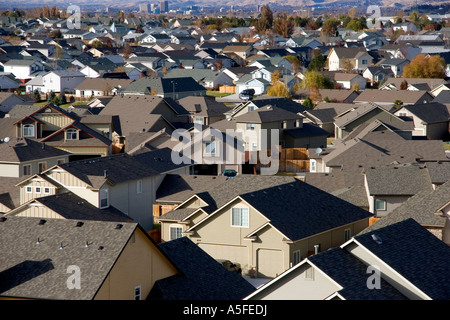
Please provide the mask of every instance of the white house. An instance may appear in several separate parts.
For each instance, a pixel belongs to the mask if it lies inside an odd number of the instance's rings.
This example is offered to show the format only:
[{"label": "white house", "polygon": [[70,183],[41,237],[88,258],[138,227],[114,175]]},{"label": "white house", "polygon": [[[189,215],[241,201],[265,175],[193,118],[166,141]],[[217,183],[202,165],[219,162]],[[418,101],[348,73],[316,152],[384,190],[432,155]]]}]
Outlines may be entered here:
[{"label": "white house", "polygon": [[85,79],[85,75],[79,71],[73,70],[59,70],[57,71],[51,71],[47,73],[42,76],[42,84],[43,82],[42,92],[47,93],[51,91],[56,92],[63,92],[68,91],[73,92],[76,86],[81,83]]},{"label": "white house", "polygon": [[11,59],[4,63],[3,64],[4,68],[4,72],[14,74],[15,78],[24,81],[31,79],[31,75],[35,72],[44,70],[44,65],[37,61],[30,59]]}]

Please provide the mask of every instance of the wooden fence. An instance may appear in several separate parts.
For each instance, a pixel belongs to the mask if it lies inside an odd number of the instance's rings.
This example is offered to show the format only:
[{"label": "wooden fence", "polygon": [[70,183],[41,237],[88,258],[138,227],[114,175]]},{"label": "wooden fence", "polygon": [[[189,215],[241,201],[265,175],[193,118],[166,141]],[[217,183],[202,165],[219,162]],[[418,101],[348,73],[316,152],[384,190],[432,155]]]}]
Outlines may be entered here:
[{"label": "wooden fence", "polygon": [[232,86],[222,85],[223,86],[219,86],[219,92],[222,93],[232,93],[230,94],[236,93],[236,86]]},{"label": "wooden fence", "polygon": [[280,155],[279,172],[304,172],[309,171],[309,159],[306,148],[289,148],[285,149],[280,149]]}]

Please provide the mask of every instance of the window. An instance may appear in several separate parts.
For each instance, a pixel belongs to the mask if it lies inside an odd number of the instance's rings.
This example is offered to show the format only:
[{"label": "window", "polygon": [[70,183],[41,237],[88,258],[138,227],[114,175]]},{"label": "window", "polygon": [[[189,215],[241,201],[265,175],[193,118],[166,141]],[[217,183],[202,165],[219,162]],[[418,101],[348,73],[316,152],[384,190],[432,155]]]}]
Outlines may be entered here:
[{"label": "window", "polygon": [[351,229],[345,229],[344,232],[344,240],[346,241],[350,240],[351,236]]},{"label": "window", "polygon": [[35,193],[38,194],[42,193],[41,192],[41,187],[36,187],[35,189]]},{"label": "window", "polygon": [[170,240],[174,240],[182,237],[182,227],[175,226],[177,227],[170,227]]},{"label": "window", "polygon": [[136,183],[136,191],[138,194],[142,193],[142,180],[138,180]]},{"label": "window", "polygon": [[384,200],[376,199],[375,204],[376,211],[377,210],[385,211],[386,209],[386,201]]},{"label": "window", "polygon": [[140,286],[136,286],[134,289],[134,296],[135,300],[141,300],[141,286],[139,285]]},{"label": "window", "polygon": [[317,168],[316,170],[316,160],[311,159],[310,162],[310,172],[316,172]]},{"label": "window", "polygon": [[66,163],[65,162],[65,160],[63,159],[58,159],[57,162],[58,165]]},{"label": "window", "polygon": [[67,129],[66,132],[66,140],[77,140],[78,138],[78,131],[75,129]]},{"label": "window", "polygon": [[40,173],[46,170],[46,162],[41,162],[38,164],[39,172]]},{"label": "window", "polygon": [[363,58],[362,63],[363,65],[367,65],[368,64],[368,60],[364,60]]},{"label": "window", "polygon": [[31,165],[24,165],[23,168],[23,175],[31,175]]},{"label": "window", "polygon": [[26,187],[26,193],[32,193],[32,187]]},{"label": "window", "polygon": [[232,208],[232,226],[245,227],[249,227],[249,209],[247,208]]},{"label": "window", "polygon": [[216,152],[216,146],[215,141],[210,141],[212,142],[205,142],[205,153],[208,154],[215,154]]},{"label": "window", "polygon": [[257,143],[252,143],[252,151],[257,151]]},{"label": "window", "polygon": [[253,123],[247,123],[246,127],[248,131],[249,130],[254,130],[255,128],[255,124]]},{"label": "window", "polygon": [[44,190],[44,194],[50,194],[50,188],[49,187],[45,187]]},{"label": "window", "polygon": [[300,250],[297,250],[293,252],[293,263],[294,265],[298,264],[301,260]]},{"label": "window", "polygon": [[26,137],[33,137],[35,136],[34,131],[34,125],[30,124],[27,124],[23,126],[23,136]]},{"label": "window", "polygon": [[254,111],[255,110],[255,106],[248,106],[248,112]]},{"label": "window", "polygon": [[295,121],[295,127],[298,127],[296,128],[300,127],[300,121],[301,120],[297,119]]},{"label": "window", "polygon": [[285,129],[287,126],[287,122],[286,121],[282,121],[281,126],[282,129]]},{"label": "window", "polygon": [[202,124],[202,125],[204,124],[204,120],[203,117],[200,117],[196,116],[194,122],[194,123],[198,124]]},{"label": "window", "polygon": [[100,207],[101,209],[106,208],[109,206],[108,195],[108,189],[101,189],[99,192]]}]

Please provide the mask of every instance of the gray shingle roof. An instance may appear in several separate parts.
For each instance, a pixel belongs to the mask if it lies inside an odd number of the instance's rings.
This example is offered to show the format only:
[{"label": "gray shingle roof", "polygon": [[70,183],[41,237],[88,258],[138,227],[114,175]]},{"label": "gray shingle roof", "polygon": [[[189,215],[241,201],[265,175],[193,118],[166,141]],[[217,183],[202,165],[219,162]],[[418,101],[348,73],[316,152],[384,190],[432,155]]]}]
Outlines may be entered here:
[{"label": "gray shingle roof", "polygon": [[364,233],[401,221],[411,218],[424,226],[443,227],[446,219],[440,215],[436,215],[439,209],[450,201],[450,183],[446,182],[434,190],[424,190],[411,197],[405,202],[390,213],[370,226],[365,230],[361,232]]},{"label": "gray shingle roof", "polygon": [[216,261],[188,238],[183,237],[178,239],[166,242],[159,245],[160,249],[181,273],[171,277],[156,281],[149,295],[148,300],[241,300],[256,289],[250,283],[237,273],[226,270],[220,263]]},{"label": "gray shingle roof", "polygon": [[24,162],[36,160],[61,156],[66,156],[70,154],[65,151],[40,143],[30,139],[24,138],[18,138],[16,139],[12,138],[9,142],[0,143],[0,161],[13,162]]},{"label": "gray shingle roof", "polygon": [[432,190],[432,183],[428,171],[423,164],[403,164],[401,165],[392,165],[377,167],[365,167],[364,171],[366,178],[369,194],[378,196],[385,195],[413,195],[423,190]]},{"label": "gray shingle roof", "polygon": [[[64,219],[47,219],[43,225],[39,225],[41,218],[33,218],[9,216],[4,222],[0,222],[0,242],[2,246],[0,264],[0,296],[23,298],[77,300],[90,300],[94,298],[129,239],[137,227],[137,223],[122,223],[123,227],[119,229],[115,229],[117,222],[94,221],[85,221],[81,227],[76,226],[78,220]],[[68,276],[67,269],[69,265],[76,265],[80,268],[82,275],[82,284],[79,290],[68,290],[67,283]],[[90,245],[87,249],[85,246],[87,241]],[[39,238],[40,244],[36,244]],[[63,250],[59,249],[62,244]],[[103,249],[99,250],[100,245]]]},{"label": "gray shingle roof", "polygon": [[[369,232],[355,236],[355,239],[375,255],[382,260],[434,300],[448,300],[450,297],[450,283],[448,279],[447,267],[450,260],[450,247],[439,239],[413,219],[406,219],[406,220]],[[380,245],[372,239],[372,234],[376,234],[383,241]]]},{"label": "gray shingle roof", "polygon": [[446,122],[448,122],[450,118],[450,113],[446,105],[439,103],[432,102],[430,103],[410,105],[403,106],[403,108],[407,110],[411,113],[415,115],[419,118],[424,122],[428,124]]},{"label": "gray shingle roof", "polygon": [[350,253],[340,248],[334,248],[307,258],[322,271],[344,288],[337,292],[347,300],[403,300],[407,298],[399,292],[384,280],[382,278],[380,285],[380,289],[374,290],[367,287],[367,266]]},{"label": "gray shingle roof", "polygon": [[111,206],[105,209],[99,209],[89,203],[84,199],[70,192],[65,192],[54,195],[37,198],[34,200],[57,213],[67,219],[82,220],[112,221],[119,222],[133,222],[131,218],[117,209]]},{"label": "gray shingle roof", "polygon": [[242,194],[239,196],[242,198],[269,219],[271,224],[288,238],[293,241],[301,239],[342,226],[371,217],[371,213],[304,182],[297,180],[293,182],[280,185]]}]

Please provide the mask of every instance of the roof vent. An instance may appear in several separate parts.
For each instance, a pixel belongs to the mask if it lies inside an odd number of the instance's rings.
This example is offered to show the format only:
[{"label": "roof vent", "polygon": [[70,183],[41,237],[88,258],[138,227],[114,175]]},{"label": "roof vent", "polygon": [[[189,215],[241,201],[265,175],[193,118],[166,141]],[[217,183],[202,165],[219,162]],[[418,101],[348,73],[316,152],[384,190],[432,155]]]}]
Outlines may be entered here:
[{"label": "roof vent", "polygon": [[116,229],[120,229],[124,226],[121,224],[117,224],[115,228]]},{"label": "roof vent", "polygon": [[41,219],[39,222],[39,225],[43,225],[47,222],[46,221],[45,219]]},{"label": "roof vent", "polygon": [[36,243],[38,246],[41,242],[39,238],[39,236],[36,242]]},{"label": "roof vent", "polygon": [[105,248],[103,246],[99,246],[98,249],[99,250],[103,250]]},{"label": "roof vent", "polygon": [[6,217],[0,217],[0,222],[4,222],[8,219]]},{"label": "roof vent", "polygon": [[381,239],[378,235],[374,234],[371,235],[373,236],[371,236],[374,241],[378,244],[382,244],[382,240]]},{"label": "roof vent", "polygon": [[83,226],[84,223],[80,221],[78,223],[77,221],[76,227],[80,227]]}]

